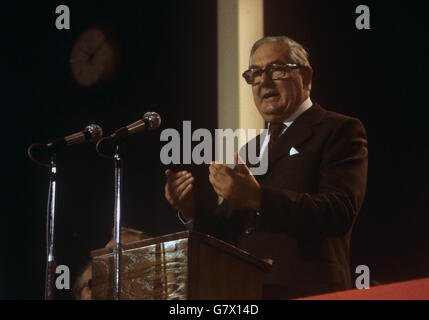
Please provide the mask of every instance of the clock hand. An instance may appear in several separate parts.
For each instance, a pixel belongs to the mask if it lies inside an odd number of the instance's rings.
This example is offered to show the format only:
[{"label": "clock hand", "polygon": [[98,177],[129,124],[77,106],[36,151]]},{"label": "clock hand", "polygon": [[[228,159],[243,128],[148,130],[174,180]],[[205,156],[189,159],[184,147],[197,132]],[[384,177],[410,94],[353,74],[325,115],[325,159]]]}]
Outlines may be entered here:
[{"label": "clock hand", "polygon": [[78,50],[82,51],[84,53],[88,56],[91,54],[81,48],[79,46]]},{"label": "clock hand", "polygon": [[89,62],[92,62],[92,60],[97,52],[100,50],[106,41],[106,39],[103,39],[103,40],[96,48],[89,56]]}]

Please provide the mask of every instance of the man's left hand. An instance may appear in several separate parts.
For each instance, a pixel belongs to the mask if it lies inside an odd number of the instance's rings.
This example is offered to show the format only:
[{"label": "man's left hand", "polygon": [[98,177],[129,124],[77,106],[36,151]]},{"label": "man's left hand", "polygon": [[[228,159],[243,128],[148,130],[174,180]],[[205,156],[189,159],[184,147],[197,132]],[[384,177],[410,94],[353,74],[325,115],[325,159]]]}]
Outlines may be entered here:
[{"label": "man's left hand", "polygon": [[236,152],[234,156],[235,159],[236,171],[223,164],[212,162],[209,169],[210,171],[209,179],[215,191],[218,195],[240,207],[245,207],[254,210],[259,210],[260,206],[260,186],[246,165],[242,160],[238,161],[238,153]]}]

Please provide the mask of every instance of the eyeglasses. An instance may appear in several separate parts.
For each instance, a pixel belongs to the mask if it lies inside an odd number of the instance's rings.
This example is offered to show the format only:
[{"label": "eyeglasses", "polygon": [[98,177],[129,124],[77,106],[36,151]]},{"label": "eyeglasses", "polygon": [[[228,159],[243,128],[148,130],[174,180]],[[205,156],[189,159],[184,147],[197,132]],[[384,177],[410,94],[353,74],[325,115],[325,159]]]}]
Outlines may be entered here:
[{"label": "eyeglasses", "polygon": [[247,70],[242,74],[248,84],[255,85],[259,84],[261,81],[263,72],[267,72],[267,75],[273,80],[285,79],[289,77],[290,73],[293,69],[302,68],[302,66],[295,64],[283,64],[271,63],[264,69],[254,67]]}]

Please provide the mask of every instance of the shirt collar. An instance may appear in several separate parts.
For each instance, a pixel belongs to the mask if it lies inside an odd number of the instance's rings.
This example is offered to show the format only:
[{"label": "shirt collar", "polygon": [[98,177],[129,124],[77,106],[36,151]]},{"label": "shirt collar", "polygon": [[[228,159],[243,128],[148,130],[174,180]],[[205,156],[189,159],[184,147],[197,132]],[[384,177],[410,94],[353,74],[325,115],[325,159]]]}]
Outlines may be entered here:
[{"label": "shirt collar", "polygon": [[[287,129],[293,122],[295,120],[304,112],[312,106],[312,102],[310,98],[309,96],[287,120],[283,122]],[[269,122],[268,125],[268,129],[270,125],[270,123]]]}]

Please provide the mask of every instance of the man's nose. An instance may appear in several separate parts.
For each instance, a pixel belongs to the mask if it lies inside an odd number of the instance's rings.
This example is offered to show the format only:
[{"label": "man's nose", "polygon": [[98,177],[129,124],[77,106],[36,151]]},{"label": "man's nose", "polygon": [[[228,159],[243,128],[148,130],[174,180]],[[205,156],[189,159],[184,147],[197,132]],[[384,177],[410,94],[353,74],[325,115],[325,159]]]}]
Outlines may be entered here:
[{"label": "man's nose", "polygon": [[261,75],[261,80],[260,85],[263,86],[271,86],[273,85],[273,81],[268,72],[266,71],[264,71]]}]

